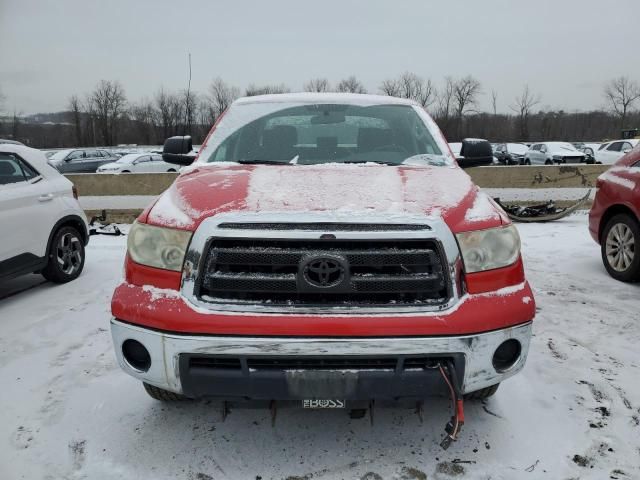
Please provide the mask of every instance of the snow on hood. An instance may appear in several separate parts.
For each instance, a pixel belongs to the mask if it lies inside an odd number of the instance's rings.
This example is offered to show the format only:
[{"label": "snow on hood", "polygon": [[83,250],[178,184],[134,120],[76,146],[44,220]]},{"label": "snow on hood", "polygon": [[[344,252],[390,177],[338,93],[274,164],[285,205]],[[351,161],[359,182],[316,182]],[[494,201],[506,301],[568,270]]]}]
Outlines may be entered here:
[{"label": "snow on hood", "polygon": [[454,232],[500,225],[504,220],[499,210],[472,182],[469,176],[457,167],[415,167],[403,166],[326,164],[322,165],[248,166],[216,166],[212,164],[194,169],[181,175],[150,210],[146,221],[153,224],[193,230],[206,218],[217,214],[237,211],[251,213],[263,212],[268,213],[333,212],[342,218],[351,215],[356,219],[358,214],[421,215],[443,218]]},{"label": "snow on hood", "polygon": [[552,142],[546,144],[548,149],[547,153],[550,154],[566,155],[567,156],[571,155],[572,156],[584,156],[584,153],[576,149],[572,144],[566,143],[561,143],[563,142],[557,143]]}]

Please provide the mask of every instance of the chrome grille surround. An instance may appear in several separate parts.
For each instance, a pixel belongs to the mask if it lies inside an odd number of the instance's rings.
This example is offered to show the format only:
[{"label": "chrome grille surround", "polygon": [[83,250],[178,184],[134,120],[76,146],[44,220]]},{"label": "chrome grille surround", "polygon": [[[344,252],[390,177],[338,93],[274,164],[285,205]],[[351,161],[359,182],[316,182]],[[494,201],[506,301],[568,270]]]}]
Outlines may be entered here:
[{"label": "chrome grille surround", "polygon": [[[460,277],[462,265],[457,243],[453,234],[441,218],[416,215],[393,214],[315,212],[285,213],[256,213],[234,212],[216,215],[203,221],[194,234],[186,254],[182,275],[181,294],[186,301],[203,313],[230,312],[242,313],[336,315],[415,314],[444,311],[457,304],[462,293]],[[450,288],[450,298],[438,305],[409,305],[369,306],[337,305],[319,306],[297,305],[271,305],[264,303],[213,303],[200,299],[197,295],[197,289],[203,270],[209,244],[213,238],[280,239],[285,240],[318,239],[320,235],[329,235],[338,240],[431,240],[439,244],[445,262]],[[376,225],[375,229],[370,230],[358,228],[338,228],[331,230],[309,229],[307,225],[314,224]],[[299,230],[291,228],[279,230],[250,229],[247,224],[306,224]],[[429,229],[419,228],[398,229],[397,225],[428,225]],[[241,229],[228,228],[233,223],[243,224]],[[392,225],[388,230],[379,229],[381,224]]]}]

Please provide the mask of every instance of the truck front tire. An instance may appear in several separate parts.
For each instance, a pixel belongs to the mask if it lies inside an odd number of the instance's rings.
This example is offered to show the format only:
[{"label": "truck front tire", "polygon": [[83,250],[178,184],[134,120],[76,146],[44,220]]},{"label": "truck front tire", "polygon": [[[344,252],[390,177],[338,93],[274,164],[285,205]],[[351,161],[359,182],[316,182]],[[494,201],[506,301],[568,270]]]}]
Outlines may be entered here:
[{"label": "truck front tire", "polygon": [[497,391],[499,387],[500,383],[475,391],[468,393],[464,395],[465,400],[481,400],[486,399],[494,395]]},{"label": "truck front tire", "polygon": [[162,389],[144,382],[143,381],[143,385],[145,390],[149,396],[156,400],[165,402],[170,401],[183,401],[189,399],[183,395]]}]

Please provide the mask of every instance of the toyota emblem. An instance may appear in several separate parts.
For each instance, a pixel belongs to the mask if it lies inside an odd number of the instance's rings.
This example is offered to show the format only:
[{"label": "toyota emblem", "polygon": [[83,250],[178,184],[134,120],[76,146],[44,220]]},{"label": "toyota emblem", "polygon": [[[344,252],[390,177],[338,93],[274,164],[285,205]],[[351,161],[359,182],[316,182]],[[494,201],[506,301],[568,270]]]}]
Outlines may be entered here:
[{"label": "toyota emblem", "polygon": [[318,256],[304,259],[301,271],[304,281],[309,285],[318,288],[329,288],[337,286],[342,283],[345,277],[346,271],[345,261],[338,257]]}]

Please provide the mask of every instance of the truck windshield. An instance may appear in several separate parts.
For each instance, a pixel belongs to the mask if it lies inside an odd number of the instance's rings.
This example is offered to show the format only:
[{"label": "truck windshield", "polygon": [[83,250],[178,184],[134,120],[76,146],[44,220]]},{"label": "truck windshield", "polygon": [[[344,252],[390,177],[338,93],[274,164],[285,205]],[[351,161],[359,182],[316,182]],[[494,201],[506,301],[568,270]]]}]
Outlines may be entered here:
[{"label": "truck windshield", "polygon": [[451,165],[449,157],[443,154],[424,121],[412,106],[404,105],[302,104],[257,102],[232,106],[219,123],[209,139],[200,161],[213,162],[320,164],[325,163],[367,163],[402,164],[405,160],[412,165]]}]

